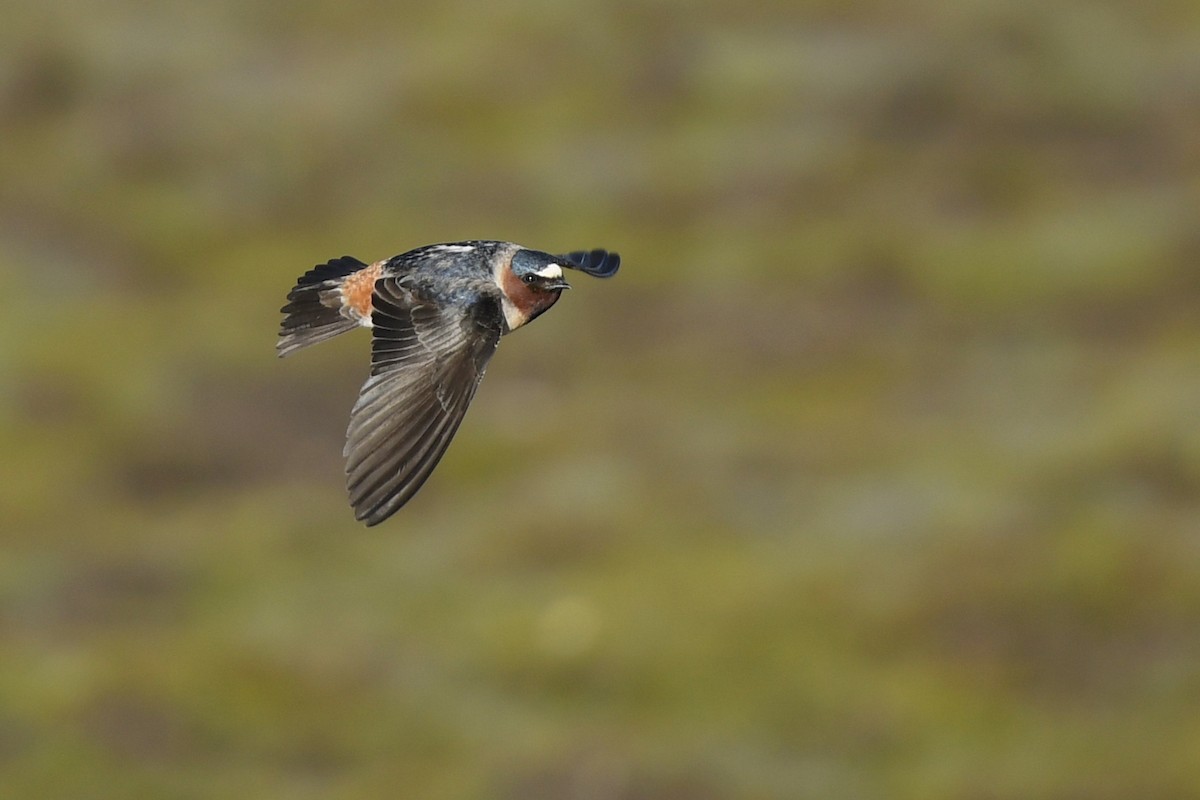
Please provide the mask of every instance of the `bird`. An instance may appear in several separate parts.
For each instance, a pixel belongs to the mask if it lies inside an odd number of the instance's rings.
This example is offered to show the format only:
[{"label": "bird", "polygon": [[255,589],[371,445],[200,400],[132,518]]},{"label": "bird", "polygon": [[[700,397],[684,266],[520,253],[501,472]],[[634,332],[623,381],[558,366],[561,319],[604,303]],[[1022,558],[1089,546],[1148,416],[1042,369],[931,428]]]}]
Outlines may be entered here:
[{"label": "bird", "polygon": [[620,254],[598,248],[556,255],[500,240],[470,240],[424,246],[368,264],[351,256],[337,257],[302,274],[288,294],[276,349],[279,358],[361,326],[372,330],[370,372],[351,411],[344,452],[347,489],[356,520],[373,527],[393,515],[419,491],[442,457],[458,429],[501,338],[531,322],[554,305],[568,285],[564,268],[601,278],[613,277],[620,267]]}]

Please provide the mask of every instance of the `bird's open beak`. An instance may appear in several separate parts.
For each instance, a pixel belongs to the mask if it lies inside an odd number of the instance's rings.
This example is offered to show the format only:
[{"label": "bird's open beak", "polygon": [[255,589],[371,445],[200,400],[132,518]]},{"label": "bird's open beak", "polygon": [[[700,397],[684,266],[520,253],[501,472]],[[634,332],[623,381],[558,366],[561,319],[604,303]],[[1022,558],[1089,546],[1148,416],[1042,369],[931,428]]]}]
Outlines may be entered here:
[{"label": "bird's open beak", "polygon": [[572,287],[563,278],[544,284],[544,289],[549,290],[562,290],[569,289]]}]

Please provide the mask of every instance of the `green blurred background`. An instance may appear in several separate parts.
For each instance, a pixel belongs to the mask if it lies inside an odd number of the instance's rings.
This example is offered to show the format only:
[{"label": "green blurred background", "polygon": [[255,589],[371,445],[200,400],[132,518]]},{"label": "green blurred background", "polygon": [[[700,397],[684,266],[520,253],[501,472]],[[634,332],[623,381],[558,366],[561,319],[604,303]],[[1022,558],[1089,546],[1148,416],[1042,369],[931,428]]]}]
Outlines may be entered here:
[{"label": "green blurred background", "polygon": [[[1192,2],[534,2],[59,2],[7,6],[0,36],[0,527],[0,787],[13,798],[999,798],[1182,797],[1200,794],[1200,6]],[[449,454],[417,500],[380,528],[357,526],[345,501],[340,445],[367,364],[367,334],[359,332],[280,362],[272,352],[284,295],[303,270],[342,253],[372,261],[428,242],[499,237],[554,251],[603,246],[623,253],[624,271],[610,283],[581,277],[552,313],[505,341]]]}]

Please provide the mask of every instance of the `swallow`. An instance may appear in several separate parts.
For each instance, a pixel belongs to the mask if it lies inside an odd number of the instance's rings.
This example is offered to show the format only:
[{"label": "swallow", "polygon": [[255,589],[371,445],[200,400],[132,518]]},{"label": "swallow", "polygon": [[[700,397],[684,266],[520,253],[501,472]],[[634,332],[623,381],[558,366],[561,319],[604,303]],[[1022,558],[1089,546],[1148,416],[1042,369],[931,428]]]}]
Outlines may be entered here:
[{"label": "swallow", "polygon": [[442,457],[459,426],[501,338],[531,322],[555,304],[565,288],[564,268],[601,278],[613,277],[620,265],[619,254],[600,249],[553,255],[509,242],[476,240],[425,246],[369,264],[346,255],[306,271],[288,294],[276,349],[279,358],[361,326],[372,331],[370,373],[351,412],[344,451],[349,499],[357,519],[372,527],[390,517],[417,493]]}]

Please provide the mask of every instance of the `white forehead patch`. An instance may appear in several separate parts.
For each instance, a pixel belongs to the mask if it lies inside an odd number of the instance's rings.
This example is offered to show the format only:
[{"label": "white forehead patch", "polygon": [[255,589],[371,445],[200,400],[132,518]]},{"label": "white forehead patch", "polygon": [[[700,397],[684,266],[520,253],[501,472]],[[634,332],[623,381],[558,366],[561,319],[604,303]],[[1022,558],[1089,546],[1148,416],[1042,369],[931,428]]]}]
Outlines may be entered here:
[{"label": "white forehead patch", "polygon": [[547,279],[561,279],[563,276],[563,272],[560,266],[552,263],[541,270],[536,271],[534,274]]}]

